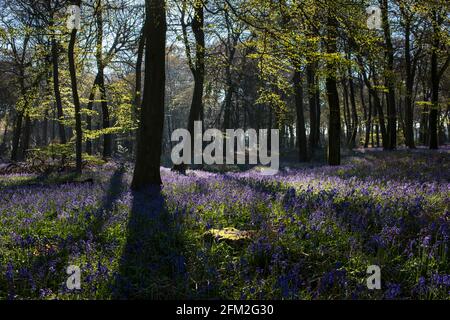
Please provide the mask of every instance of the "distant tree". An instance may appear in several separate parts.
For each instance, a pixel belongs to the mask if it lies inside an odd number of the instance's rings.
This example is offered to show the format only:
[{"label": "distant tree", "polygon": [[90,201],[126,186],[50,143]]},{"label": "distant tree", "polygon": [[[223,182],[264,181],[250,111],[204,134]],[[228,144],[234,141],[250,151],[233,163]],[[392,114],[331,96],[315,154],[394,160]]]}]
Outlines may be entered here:
[{"label": "distant tree", "polygon": [[180,9],[181,16],[180,18],[186,54],[189,66],[193,75],[194,81],[194,88],[188,122],[188,130],[193,134],[195,121],[203,121],[204,113],[203,99],[205,75],[205,48],[204,2],[201,0],[193,0],[190,4],[193,9],[193,15],[189,23],[195,40],[194,45],[195,50],[193,50],[189,40],[188,29],[187,17],[189,1],[183,0]]},{"label": "distant tree", "polygon": [[[82,173],[82,129],[80,109],[81,109],[78,91],[77,76],[76,72],[75,55],[75,48],[77,32],[78,30],[74,27],[70,32],[70,40],[68,50],[69,72],[70,70],[71,85],[73,101],[75,112],[75,129],[76,135],[75,139],[76,159],[76,169],[77,173]],[[81,0],[72,0],[71,3],[73,5],[81,6]]]},{"label": "distant tree", "polygon": [[385,74],[385,83],[387,90],[386,96],[387,106],[387,114],[388,120],[387,137],[388,141],[387,146],[388,149],[395,149],[397,145],[397,126],[396,103],[394,60],[394,49],[392,41],[391,29],[389,17],[389,4],[388,0],[380,0],[380,5],[382,13],[382,23],[385,41],[385,57],[386,61]]},{"label": "distant tree", "polygon": [[[450,66],[449,39],[448,33],[443,33],[444,24],[444,20],[447,15],[448,18],[450,4],[446,3],[440,3],[438,2],[432,6],[429,16],[432,28],[431,69],[431,73],[430,77],[431,81],[431,108],[429,114],[429,132],[430,136],[429,141],[429,145],[430,149],[438,149],[439,143],[438,139],[439,107],[439,99],[440,83],[443,76],[448,67]],[[440,52],[445,52],[446,56],[444,62],[440,67],[439,62],[439,56]]]},{"label": "distant tree", "polygon": [[[340,165],[341,158],[340,149],[340,137],[341,127],[339,98],[337,86],[335,61],[329,61],[327,65],[326,87],[329,107],[329,119],[328,150],[328,165]],[[326,46],[328,54],[335,54],[337,51],[337,43],[338,21],[331,11],[331,8],[328,8],[327,27],[327,41]]]}]

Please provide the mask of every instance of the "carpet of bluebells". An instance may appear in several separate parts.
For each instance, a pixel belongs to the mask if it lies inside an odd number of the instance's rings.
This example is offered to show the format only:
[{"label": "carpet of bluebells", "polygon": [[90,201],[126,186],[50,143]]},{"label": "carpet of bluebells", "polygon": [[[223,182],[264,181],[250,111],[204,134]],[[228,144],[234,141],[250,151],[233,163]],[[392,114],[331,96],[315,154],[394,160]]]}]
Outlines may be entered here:
[{"label": "carpet of bluebells", "polygon": [[[40,176],[18,174],[0,177],[0,299],[172,299],[176,298],[231,299],[450,299],[450,293],[450,151],[446,149],[437,152],[426,151],[366,152],[345,159],[340,167],[311,166],[284,168],[277,176],[263,176],[257,168],[242,172],[215,173],[204,171],[188,171],[186,176],[162,168],[164,187],[160,190],[148,190],[142,193],[134,193],[129,190],[132,168],[126,164],[110,164],[92,169],[82,178],[93,177],[93,184],[75,180],[69,176]],[[232,228],[251,232],[252,237],[238,241],[227,241],[204,237],[209,229]],[[367,290],[366,271],[369,265],[381,266],[382,290]],[[66,269],[70,264],[81,267],[81,290],[68,291]]]}]

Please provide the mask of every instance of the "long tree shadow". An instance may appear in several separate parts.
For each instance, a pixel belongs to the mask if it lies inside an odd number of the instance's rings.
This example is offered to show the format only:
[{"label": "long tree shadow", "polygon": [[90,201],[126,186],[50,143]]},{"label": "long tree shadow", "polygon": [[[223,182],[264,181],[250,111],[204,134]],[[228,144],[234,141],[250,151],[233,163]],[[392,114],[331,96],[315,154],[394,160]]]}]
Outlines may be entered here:
[{"label": "long tree shadow", "polygon": [[[67,275],[64,273],[55,274],[50,271],[49,264],[50,260],[54,265],[55,270],[65,270],[69,264],[71,252],[68,248],[77,246],[80,241],[85,240],[91,235],[95,237],[101,236],[101,232],[105,223],[106,223],[114,209],[114,204],[121,194],[125,187],[123,180],[123,176],[126,170],[121,165],[112,175],[106,185],[105,195],[96,211],[92,212],[87,225],[76,233],[72,233],[68,238],[60,239],[62,250],[40,250],[47,245],[55,245],[52,241],[41,243],[34,249],[41,254],[33,255],[29,263],[29,270],[43,270],[42,279],[51,282],[46,285],[56,293],[60,288],[62,283],[65,283]],[[5,290],[8,292],[14,288],[21,288],[22,292],[15,292],[15,294],[23,294],[26,296],[33,296],[28,277],[17,275],[14,280],[14,284],[5,285],[0,276],[0,290]],[[40,188],[51,187],[51,184],[44,184],[39,185]],[[26,238],[20,241],[35,241],[31,238]],[[46,219],[55,219],[55,216],[49,215]],[[27,267],[24,265],[22,269]]]},{"label": "long tree shadow", "polygon": [[98,209],[93,215],[93,220],[89,226],[89,230],[95,235],[97,235],[101,233],[103,226],[107,221],[109,217],[114,209],[114,205],[124,190],[126,186],[123,182],[123,177],[126,171],[124,166],[122,165],[114,172],[109,181],[106,193],[103,199],[101,204]]},{"label": "long tree shadow", "polygon": [[166,207],[166,201],[159,188],[154,188],[143,192],[133,192],[133,201],[127,228],[127,240],[120,260],[119,271],[116,275],[112,290],[112,298],[117,299],[172,299],[184,297],[188,288],[185,258],[183,254],[185,244],[182,227],[181,216],[168,211]]}]

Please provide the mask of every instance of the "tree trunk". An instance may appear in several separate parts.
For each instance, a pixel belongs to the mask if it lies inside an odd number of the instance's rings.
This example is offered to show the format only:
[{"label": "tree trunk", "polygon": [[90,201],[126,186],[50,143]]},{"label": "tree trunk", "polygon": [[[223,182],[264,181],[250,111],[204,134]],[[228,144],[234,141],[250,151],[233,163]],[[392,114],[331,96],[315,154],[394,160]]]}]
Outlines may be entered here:
[{"label": "tree trunk", "polygon": [[143,102],[140,113],[140,125],[138,133],[136,162],[133,176],[132,189],[139,190],[151,185],[161,185],[160,168],[161,153],[163,134],[165,89],[165,59],[166,31],[167,27],[166,22],[166,9],[164,0],[146,0],[146,30],[145,71]]},{"label": "tree trunk", "polygon": [[[110,126],[109,112],[106,93],[104,74],[103,49],[103,6],[101,0],[97,0],[96,3],[95,15],[96,17],[97,35],[96,44],[96,58],[99,81],[99,86],[101,102],[102,116],[102,129],[107,130]],[[103,159],[106,159],[110,157],[112,153],[112,149],[111,134],[107,133],[103,133]]]},{"label": "tree trunk", "polygon": [[21,157],[22,159],[26,159],[27,151],[28,150],[30,146],[30,142],[32,126],[31,119],[29,115],[30,114],[25,114],[25,122],[23,132],[23,136],[21,140],[21,144],[20,148],[21,152]]},{"label": "tree trunk", "polygon": [[410,38],[411,34],[411,23],[409,19],[405,17],[405,51],[406,85],[405,108],[405,142],[406,146],[412,149],[415,149],[414,135],[413,112],[413,91],[415,70],[414,70],[411,59],[411,42]]},{"label": "tree trunk", "polygon": [[432,12],[433,18],[433,44],[431,56],[431,107],[429,111],[429,121],[428,125],[429,135],[429,149],[438,149],[438,115],[439,93],[439,85],[440,81],[438,71],[438,52],[440,45],[440,41],[439,37],[440,27],[439,28],[440,23],[438,21],[439,17],[436,9]]},{"label": "tree trunk", "polygon": [[67,143],[66,137],[65,130],[63,122],[62,122],[64,118],[62,106],[62,102],[60,90],[59,79],[59,63],[58,44],[56,40],[55,36],[52,36],[51,43],[52,60],[53,88],[55,98],[57,113],[58,123],[58,127],[60,143],[65,144]]},{"label": "tree trunk", "polygon": [[[99,82],[99,74],[97,73],[94,83],[92,87],[89,95],[87,107],[86,107],[89,112],[86,116],[86,128],[89,133],[92,129],[92,117],[90,113],[93,109],[93,105],[95,97],[96,90]],[[86,153],[90,155],[94,154],[93,153],[92,146],[92,140],[87,138],[86,143]]]},{"label": "tree trunk", "polygon": [[194,89],[188,122],[188,129],[192,136],[193,135],[194,129],[194,121],[203,121],[203,93],[204,87],[205,65],[205,45],[204,22],[204,17],[203,2],[199,1],[195,1],[194,6],[194,17],[192,23],[192,30],[194,34],[196,45],[195,65],[192,70],[194,78]]},{"label": "tree trunk", "polygon": [[18,111],[15,122],[13,134],[12,145],[11,157],[11,161],[14,162],[19,160],[19,145],[22,128],[23,117],[23,113],[22,111]]},{"label": "tree trunk", "polygon": [[381,0],[381,8],[382,12],[383,28],[385,40],[386,50],[385,52],[387,65],[386,68],[385,84],[389,92],[386,94],[387,104],[387,112],[388,122],[387,139],[388,137],[387,149],[392,150],[396,148],[396,138],[397,130],[396,132],[397,121],[396,108],[394,64],[394,51],[391,37],[391,33],[388,12],[388,0]]},{"label": "tree trunk", "polygon": [[7,140],[8,131],[9,123],[9,118],[8,114],[6,114],[5,119],[5,125],[3,134],[2,141],[0,149],[4,151],[6,146]]},{"label": "tree trunk", "polygon": [[352,129],[350,138],[349,143],[349,148],[353,149],[354,148],[356,147],[356,140],[358,128],[358,118],[356,106],[355,91],[353,79],[352,77],[350,67],[348,71],[349,76],[348,79],[350,91],[351,114],[352,124]]},{"label": "tree trunk", "polygon": [[350,140],[351,130],[352,132],[351,125],[350,115],[349,102],[349,98],[347,85],[345,79],[342,79],[343,102],[344,121],[345,127],[345,138],[348,146]]},{"label": "tree trunk", "polygon": [[[82,129],[81,125],[80,104],[78,92],[76,70],[75,60],[74,53],[75,45],[76,41],[77,29],[72,29],[71,34],[68,50],[68,55],[69,67],[71,82],[73,100],[75,112],[75,121],[76,141],[75,145],[76,149],[76,172],[81,174],[82,170]],[[80,6],[82,1],[78,0],[72,2],[73,4]]]},{"label": "tree trunk", "polygon": [[309,63],[306,68],[307,78],[307,85],[309,101],[310,128],[309,139],[309,147],[311,155],[313,155],[314,151],[317,147],[317,137],[316,139],[317,131],[317,112],[316,89],[317,91],[316,82],[316,77],[315,64]]},{"label": "tree trunk", "polygon": [[142,65],[144,52],[145,42],[146,37],[145,32],[146,28],[144,23],[141,33],[138,46],[137,57],[135,71],[135,88],[134,103],[133,116],[137,119],[139,115],[139,107],[141,103],[142,91]]},{"label": "tree trunk", "polygon": [[303,88],[302,77],[300,71],[296,70],[294,74],[293,83],[294,81],[295,92],[296,118],[296,129],[297,143],[299,155],[299,161],[304,162],[308,160],[307,140],[306,136],[305,121],[304,116],[303,93]]},{"label": "tree trunk", "polygon": [[361,105],[363,109],[364,113],[365,127],[365,133],[364,148],[368,148],[371,134],[372,108],[372,103],[369,94],[369,102],[368,107],[366,104],[364,94],[364,84],[362,79],[360,79],[360,93]]},{"label": "tree trunk", "polygon": [[[328,144],[328,161],[329,165],[340,165],[340,132],[341,128],[340,119],[340,111],[339,100],[336,77],[336,67],[333,62],[328,62],[327,67],[326,87],[330,112],[329,117]],[[337,29],[338,21],[330,11],[327,18],[327,33],[328,37],[326,45],[327,45],[327,53],[333,54],[337,52]]]}]

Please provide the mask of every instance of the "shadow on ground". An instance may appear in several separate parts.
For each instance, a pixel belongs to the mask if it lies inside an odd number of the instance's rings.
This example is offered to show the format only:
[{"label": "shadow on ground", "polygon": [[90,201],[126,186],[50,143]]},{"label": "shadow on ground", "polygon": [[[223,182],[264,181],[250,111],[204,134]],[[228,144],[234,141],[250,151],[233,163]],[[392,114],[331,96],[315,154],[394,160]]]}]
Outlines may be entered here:
[{"label": "shadow on ground", "polygon": [[112,290],[112,298],[117,299],[173,299],[185,297],[188,286],[185,258],[183,254],[185,243],[183,236],[182,224],[179,217],[168,213],[165,199],[160,190],[155,188],[144,192],[134,192],[132,205],[127,228],[127,240],[120,260],[119,271],[116,275]]}]

